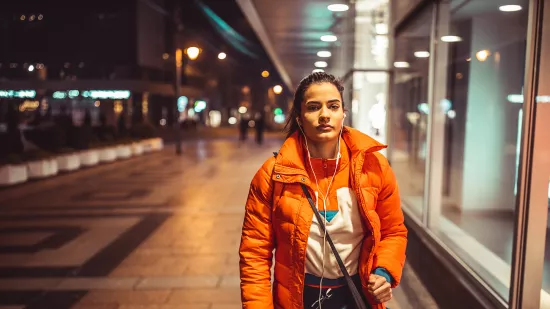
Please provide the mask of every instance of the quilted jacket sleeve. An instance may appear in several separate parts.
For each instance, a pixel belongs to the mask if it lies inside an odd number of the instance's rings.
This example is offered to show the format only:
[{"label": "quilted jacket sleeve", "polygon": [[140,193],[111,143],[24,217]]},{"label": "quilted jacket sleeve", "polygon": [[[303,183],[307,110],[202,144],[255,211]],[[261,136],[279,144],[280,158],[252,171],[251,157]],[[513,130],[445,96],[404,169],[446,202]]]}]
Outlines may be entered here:
[{"label": "quilted jacket sleeve", "polygon": [[274,235],[272,229],[271,217],[272,211],[272,192],[271,175],[274,163],[274,159],[269,159],[262,167],[253,178],[247,200],[239,253],[240,259],[241,297],[244,309],[273,309],[273,299],[271,287],[271,272],[274,244]]},{"label": "quilted jacket sleeve", "polygon": [[375,254],[373,269],[379,267],[383,268],[388,271],[393,279],[391,287],[395,287],[400,283],[402,272],[406,257],[407,235],[408,231],[404,224],[404,218],[401,206],[399,191],[396,178],[386,158],[379,154],[377,154],[381,167],[382,187],[379,193],[377,202],[376,211],[380,219],[381,231],[381,240]]}]

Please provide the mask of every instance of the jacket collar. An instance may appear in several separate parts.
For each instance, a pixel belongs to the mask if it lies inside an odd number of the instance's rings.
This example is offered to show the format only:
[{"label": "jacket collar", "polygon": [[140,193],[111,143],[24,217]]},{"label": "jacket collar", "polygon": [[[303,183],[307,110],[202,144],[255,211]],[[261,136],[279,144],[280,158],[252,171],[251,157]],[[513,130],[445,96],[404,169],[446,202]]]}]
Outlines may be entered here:
[{"label": "jacket collar", "polygon": [[[303,140],[303,136],[298,132],[296,132],[286,139],[277,155],[273,173],[279,175],[278,181],[291,182],[297,181],[291,176],[301,176],[302,182],[305,176],[306,180],[308,176],[306,169],[305,157],[307,154]],[[352,161],[358,155],[364,152],[375,152],[383,149],[388,146],[382,144],[365,134],[355,129],[348,127],[344,127],[342,134],[342,138],[350,151]],[[288,176],[280,179],[281,175]]]}]

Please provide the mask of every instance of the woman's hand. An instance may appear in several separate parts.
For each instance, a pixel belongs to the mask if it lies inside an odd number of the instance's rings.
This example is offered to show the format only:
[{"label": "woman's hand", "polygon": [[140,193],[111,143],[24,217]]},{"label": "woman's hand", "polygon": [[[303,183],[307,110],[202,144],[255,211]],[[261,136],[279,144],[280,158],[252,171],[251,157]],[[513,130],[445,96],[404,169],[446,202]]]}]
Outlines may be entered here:
[{"label": "woman's hand", "polygon": [[391,300],[392,296],[392,291],[390,283],[388,283],[384,277],[379,275],[371,274],[369,278],[368,290],[375,300],[379,303],[383,303]]}]

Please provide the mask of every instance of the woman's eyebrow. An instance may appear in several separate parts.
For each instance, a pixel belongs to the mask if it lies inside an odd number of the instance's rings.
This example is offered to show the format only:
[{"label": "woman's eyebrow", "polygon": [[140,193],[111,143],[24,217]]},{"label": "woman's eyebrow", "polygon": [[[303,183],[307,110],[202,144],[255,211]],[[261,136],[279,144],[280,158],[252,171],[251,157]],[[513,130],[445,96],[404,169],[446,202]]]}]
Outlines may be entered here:
[{"label": "woman's eyebrow", "polygon": [[[306,104],[321,104],[321,102],[314,100],[310,100],[312,101],[308,101],[304,104],[308,105]],[[338,99],[332,99],[328,101],[326,102],[328,103],[338,103],[342,102]]]}]

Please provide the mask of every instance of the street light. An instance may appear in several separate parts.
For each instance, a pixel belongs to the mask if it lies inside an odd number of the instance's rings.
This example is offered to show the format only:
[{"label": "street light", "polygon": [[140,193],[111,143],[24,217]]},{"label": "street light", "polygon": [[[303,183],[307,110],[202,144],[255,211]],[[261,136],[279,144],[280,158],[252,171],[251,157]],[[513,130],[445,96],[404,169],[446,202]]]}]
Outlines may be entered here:
[{"label": "street light", "polygon": [[[177,100],[181,97],[180,90],[181,83],[182,79],[182,75],[185,75],[185,62],[183,56],[183,50],[178,48],[175,53],[176,75],[174,87],[176,100]],[[175,122],[177,127],[176,132],[176,154],[179,155],[182,153],[181,144],[181,138],[179,118],[174,112]],[[201,52],[199,48],[194,46],[192,46],[184,50],[190,60],[196,60]]]},{"label": "street light", "polygon": [[221,51],[218,55],[218,59],[222,60],[226,58],[227,57],[226,53],[222,52]]},{"label": "street light", "polygon": [[278,85],[277,85],[273,87],[273,90],[275,94],[281,94],[283,89],[282,86]]},{"label": "street light", "polygon": [[198,58],[200,51],[201,50],[197,47],[190,47],[188,48],[187,48],[186,52],[190,60],[196,60]]},{"label": "street light", "polygon": [[[180,96],[181,75],[184,70],[182,69],[183,65],[183,53],[182,49],[177,48],[175,53],[176,71],[175,83],[174,87],[176,100],[179,100]],[[178,116],[174,115],[176,120],[176,154],[179,155],[182,153],[181,144],[181,140],[179,118]]]}]

